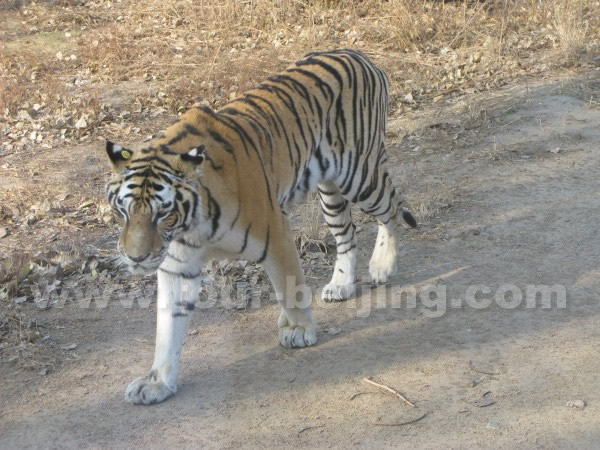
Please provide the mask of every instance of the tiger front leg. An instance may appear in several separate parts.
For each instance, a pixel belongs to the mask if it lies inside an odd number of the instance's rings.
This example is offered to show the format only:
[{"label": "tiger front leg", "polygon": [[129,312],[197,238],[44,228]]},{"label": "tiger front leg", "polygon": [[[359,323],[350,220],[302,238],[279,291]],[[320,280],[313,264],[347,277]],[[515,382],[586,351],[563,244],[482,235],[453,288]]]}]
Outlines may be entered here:
[{"label": "tiger front leg", "polygon": [[264,261],[264,266],[274,288],[281,311],[278,323],[280,344],[286,348],[300,348],[314,345],[317,341],[315,325],[310,307],[311,300],[310,291],[305,284],[301,263],[292,239],[287,223],[285,223],[280,233],[272,233],[270,241],[267,245],[268,252]]},{"label": "tiger front leg", "polygon": [[191,277],[187,274],[169,271],[159,268],[157,273],[158,283],[157,312],[157,328],[154,363],[147,374],[132,381],[127,388],[125,396],[126,400],[132,403],[149,405],[161,402],[177,392],[177,378],[181,351],[190,318],[195,305],[198,289],[195,277]]}]

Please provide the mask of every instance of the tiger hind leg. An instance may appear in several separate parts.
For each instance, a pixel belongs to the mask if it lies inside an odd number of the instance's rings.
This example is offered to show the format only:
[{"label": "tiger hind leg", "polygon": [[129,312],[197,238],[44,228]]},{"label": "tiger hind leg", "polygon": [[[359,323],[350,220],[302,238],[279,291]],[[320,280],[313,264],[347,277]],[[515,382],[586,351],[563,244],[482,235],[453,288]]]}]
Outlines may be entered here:
[{"label": "tiger hind leg", "polygon": [[416,226],[416,222],[408,210],[402,207],[402,196],[395,191],[386,169],[382,168],[376,172],[382,182],[380,187],[362,198],[358,205],[362,211],[378,220],[378,231],[374,250],[369,265],[370,278],[373,284],[386,284],[397,269],[398,251],[398,237],[400,230],[400,223],[403,218],[410,226]]},{"label": "tiger hind leg", "polygon": [[349,202],[342,196],[338,187],[332,183],[320,183],[318,189],[322,211],[326,221],[336,241],[337,256],[331,281],[323,289],[321,298],[325,301],[342,301],[353,297],[355,293],[355,269],[357,252],[356,243],[356,228],[352,221]]}]

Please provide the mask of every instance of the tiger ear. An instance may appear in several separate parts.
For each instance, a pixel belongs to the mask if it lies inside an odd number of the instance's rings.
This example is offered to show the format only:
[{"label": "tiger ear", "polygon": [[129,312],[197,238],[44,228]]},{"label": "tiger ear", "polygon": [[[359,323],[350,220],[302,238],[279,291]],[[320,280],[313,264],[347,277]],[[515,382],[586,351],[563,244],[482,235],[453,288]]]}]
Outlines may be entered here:
[{"label": "tiger ear", "polygon": [[133,151],[125,148],[121,146],[110,141],[106,141],[106,151],[112,164],[114,170],[118,171],[124,167],[127,161],[131,159],[133,155]]},{"label": "tiger ear", "polygon": [[181,154],[181,159],[186,162],[194,163],[195,164],[199,164],[203,162],[205,158],[204,153],[205,149],[205,145],[200,145],[193,148],[186,153]]}]

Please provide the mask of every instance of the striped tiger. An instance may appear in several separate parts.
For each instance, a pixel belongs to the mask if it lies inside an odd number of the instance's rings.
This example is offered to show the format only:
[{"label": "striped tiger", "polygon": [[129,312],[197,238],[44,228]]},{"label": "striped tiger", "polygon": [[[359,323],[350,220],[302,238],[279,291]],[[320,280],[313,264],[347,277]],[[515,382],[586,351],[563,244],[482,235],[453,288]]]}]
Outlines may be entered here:
[{"label": "striped tiger", "polygon": [[417,224],[409,211],[402,207],[402,197],[394,188],[386,167],[387,157],[384,143],[389,87],[386,75],[363,54],[352,50],[337,50],[309,54],[281,73],[273,76],[216,111],[204,106],[190,109],[160,137],[137,151],[107,141],[106,149],[115,173],[107,185],[108,201],[123,224],[118,245],[120,255],[132,272],[157,271],[158,291],[156,354],[151,371],[131,383],[126,390],[126,400],[138,404],[159,403],[176,392],[176,381],[183,338],[196,300],[203,265],[210,259],[242,259],[262,263],[270,279],[281,307],[278,323],[280,344],[288,348],[312,346],[317,339],[301,264],[286,216],[286,209],[316,187],[325,219],[336,241],[337,256],[331,281],[323,288],[322,297],[327,301],[348,299],[355,294],[355,268],[357,252],[356,226],[352,223],[350,202],[378,220],[379,228],[369,270],[373,283],[386,283],[396,269],[398,232],[401,218],[413,227]]}]

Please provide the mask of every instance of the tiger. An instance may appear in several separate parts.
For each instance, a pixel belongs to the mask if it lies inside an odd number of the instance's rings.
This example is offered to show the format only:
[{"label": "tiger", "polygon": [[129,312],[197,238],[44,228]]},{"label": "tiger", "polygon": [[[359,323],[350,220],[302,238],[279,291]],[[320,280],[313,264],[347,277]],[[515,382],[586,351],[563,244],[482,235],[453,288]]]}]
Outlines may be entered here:
[{"label": "tiger", "polygon": [[331,281],[322,289],[322,300],[335,301],[350,299],[355,293],[355,270],[357,255],[357,231],[351,216],[351,202],[378,221],[378,233],[369,266],[370,280],[376,284],[387,283],[397,267],[399,234],[402,220],[412,227],[418,225],[389,178],[385,141],[389,88],[387,75],[358,50],[343,49],[310,53],[280,73],[272,76],[215,111],[207,106],[192,107],[161,135],[136,150],[108,141],[105,148],[114,171],[106,187],[108,201],[122,225],[117,247],[121,261],[134,273],[157,273],[157,329],[154,361],[149,372],[128,384],[125,399],[134,404],[156,404],[176,393],[181,349],[201,283],[203,266],[210,260],[241,259],[261,264],[269,278],[281,309],[278,320],[279,342],[285,348],[310,347],[318,341],[301,263],[289,225],[287,209],[316,188],[324,218],[335,240],[337,253]]}]

